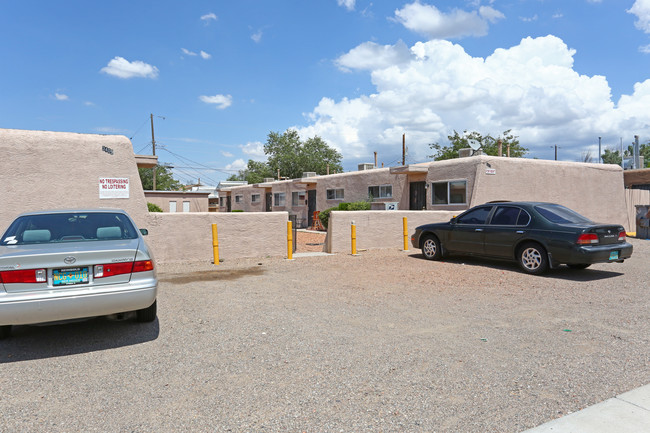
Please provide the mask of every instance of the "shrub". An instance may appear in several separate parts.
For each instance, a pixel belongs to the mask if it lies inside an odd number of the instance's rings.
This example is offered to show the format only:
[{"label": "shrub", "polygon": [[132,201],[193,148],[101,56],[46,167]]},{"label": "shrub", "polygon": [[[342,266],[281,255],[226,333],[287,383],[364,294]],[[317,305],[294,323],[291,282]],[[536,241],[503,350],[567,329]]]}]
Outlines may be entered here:
[{"label": "shrub", "polygon": [[356,201],[358,202],[346,203],[339,203],[339,205],[335,207],[330,208],[320,212],[319,217],[323,225],[327,230],[329,220],[330,212],[334,210],[348,211],[371,210],[370,202],[366,201]]},{"label": "shrub", "polygon": [[159,208],[161,207],[157,205],[149,202],[147,202],[148,211],[151,212],[163,212],[162,208]]},{"label": "shrub", "polygon": [[231,212],[244,212],[244,210],[238,209],[232,209]]}]

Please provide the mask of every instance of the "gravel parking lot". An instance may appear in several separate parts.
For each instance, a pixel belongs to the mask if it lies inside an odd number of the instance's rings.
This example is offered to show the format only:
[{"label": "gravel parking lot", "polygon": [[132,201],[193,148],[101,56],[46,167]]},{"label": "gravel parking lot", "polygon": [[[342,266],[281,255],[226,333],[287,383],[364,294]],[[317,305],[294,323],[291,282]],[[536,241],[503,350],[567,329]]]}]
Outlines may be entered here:
[{"label": "gravel parking lot", "polygon": [[519,432],[650,382],[650,241],[631,239],[636,252],[625,264],[602,264],[579,272],[563,267],[540,278],[523,274],[513,264],[458,257],[442,262],[428,262],[416,251],[385,250],[361,251],[359,256],[346,255],[225,261],[218,267],[201,264],[160,267],[159,319],[150,325],[116,318],[100,318],[51,326],[18,326],[10,340],[0,341],[0,432],[69,432],[80,431],[127,432],[178,431],[227,432]]}]

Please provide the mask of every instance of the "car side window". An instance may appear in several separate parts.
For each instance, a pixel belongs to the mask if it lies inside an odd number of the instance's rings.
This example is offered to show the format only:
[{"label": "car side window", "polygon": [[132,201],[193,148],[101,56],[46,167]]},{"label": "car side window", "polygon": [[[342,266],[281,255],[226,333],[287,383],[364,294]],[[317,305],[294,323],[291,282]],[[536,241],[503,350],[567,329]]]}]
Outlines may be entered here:
[{"label": "car side window", "polygon": [[513,225],[517,224],[518,218],[520,213],[520,209],[515,207],[509,207],[499,206],[495,212],[491,220],[491,225]]},{"label": "car side window", "polygon": [[527,226],[530,222],[531,218],[530,214],[526,211],[522,209],[517,220],[517,226]]},{"label": "car side window", "polygon": [[488,216],[492,209],[491,205],[486,207],[482,207],[471,210],[464,214],[458,217],[456,221],[457,224],[485,224]]}]

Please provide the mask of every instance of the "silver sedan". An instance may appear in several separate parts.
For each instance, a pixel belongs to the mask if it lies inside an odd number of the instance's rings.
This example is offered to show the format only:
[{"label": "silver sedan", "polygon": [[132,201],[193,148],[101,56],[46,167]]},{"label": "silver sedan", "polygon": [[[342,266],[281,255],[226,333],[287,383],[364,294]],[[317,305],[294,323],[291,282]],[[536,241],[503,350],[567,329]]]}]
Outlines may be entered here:
[{"label": "silver sedan", "polygon": [[145,229],[139,230],[125,211],[113,209],[95,209],[91,210],[63,210],[26,213],[17,217],[0,239],[0,339],[10,336],[12,325],[32,324],[136,311],[138,322],[154,322],[157,312],[157,279],[153,258],[144,240]]}]

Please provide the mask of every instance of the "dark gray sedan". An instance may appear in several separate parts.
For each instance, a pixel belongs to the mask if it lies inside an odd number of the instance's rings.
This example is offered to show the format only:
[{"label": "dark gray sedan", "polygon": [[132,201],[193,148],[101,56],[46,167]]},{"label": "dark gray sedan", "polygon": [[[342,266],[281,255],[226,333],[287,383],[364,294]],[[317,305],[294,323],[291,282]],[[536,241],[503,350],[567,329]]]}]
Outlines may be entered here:
[{"label": "dark gray sedan", "polygon": [[568,208],[557,204],[534,202],[500,202],[481,205],[468,210],[446,223],[438,223],[419,226],[410,239],[414,248],[421,248],[425,259],[438,260],[448,254],[474,255],[516,261],[526,273],[539,274],[565,263],[571,268],[582,269],[595,263],[622,262],[632,255],[633,247],[627,241],[624,226],[613,224],[597,224]]},{"label": "dark gray sedan", "polygon": [[129,216],[123,210],[95,209],[91,210],[66,210],[26,213],[19,216],[9,227],[0,240],[0,339],[9,336],[12,325],[39,323],[136,311],[138,322],[154,321],[157,313],[157,282],[153,258],[143,238],[146,230],[139,231]]}]

